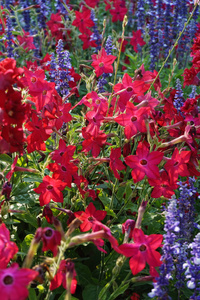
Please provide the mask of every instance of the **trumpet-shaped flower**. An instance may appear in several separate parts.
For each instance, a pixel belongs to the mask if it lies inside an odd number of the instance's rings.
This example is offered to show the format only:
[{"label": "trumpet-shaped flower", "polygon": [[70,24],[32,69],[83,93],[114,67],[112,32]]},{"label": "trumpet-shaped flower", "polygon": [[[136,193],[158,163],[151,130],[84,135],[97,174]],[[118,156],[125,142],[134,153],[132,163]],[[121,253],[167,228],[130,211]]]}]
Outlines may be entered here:
[{"label": "trumpet-shaped flower", "polygon": [[161,254],[159,252],[155,251],[159,246],[160,248],[163,238],[164,237],[160,234],[152,234],[148,236],[144,234],[142,230],[137,228],[135,228],[133,232],[133,237],[134,243],[126,243],[119,246],[119,252],[127,257],[131,257],[129,261],[130,268],[133,274],[134,275],[135,275],[144,269],[148,262],[149,266],[156,267],[160,266],[162,263],[160,259],[161,258]]},{"label": "trumpet-shaped flower", "polygon": [[155,179],[159,178],[159,170],[158,165],[161,161],[163,157],[163,153],[162,153],[158,151],[149,152],[149,150],[146,144],[140,142],[138,145],[136,152],[136,155],[130,155],[125,158],[125,162],[129,167],[133,169],[133,171],[131,172],[133,179],[135,183],[141,181],[145,176],[145,175],[150,179]]}]

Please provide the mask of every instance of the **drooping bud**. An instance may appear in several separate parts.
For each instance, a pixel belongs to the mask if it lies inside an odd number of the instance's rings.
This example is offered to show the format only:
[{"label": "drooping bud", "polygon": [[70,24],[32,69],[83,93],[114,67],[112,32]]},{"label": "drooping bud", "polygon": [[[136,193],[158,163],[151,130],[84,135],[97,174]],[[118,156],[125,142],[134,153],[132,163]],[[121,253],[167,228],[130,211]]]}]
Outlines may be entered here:
[{"label": "drooping bud", "polygon": [[12,190],[12,186],[9,181],[8,181],[4,183],[2,189],[2,195],[6,195],[5,196],[7,202],[10,198],[10,195]]}]

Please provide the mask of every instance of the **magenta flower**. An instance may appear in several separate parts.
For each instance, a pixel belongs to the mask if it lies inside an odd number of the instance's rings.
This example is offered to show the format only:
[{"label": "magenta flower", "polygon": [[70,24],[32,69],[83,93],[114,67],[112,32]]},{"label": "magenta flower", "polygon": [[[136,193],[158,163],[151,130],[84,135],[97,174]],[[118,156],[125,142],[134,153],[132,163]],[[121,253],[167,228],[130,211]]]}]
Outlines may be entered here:
[{"label": "magenta flower", "polygon": [[63,202],[63,195],[61,191],[65,188],[67,184],[59,180],[54,179],[47,175],[43,178],[43,182],[36,188],[33,190],[37,193],[40,194],[39,201],[40,201],[40,205],[43,206],[47,204],[51,201],[51,199],[56,202]]},{"label": "magenta flower", "polygon": [[123,163],[120,159],[121,153],[121,148],[111,148],[110,160],[110,164],[109,165],[114,174],[114,176],[118,179],[120,179],[120,175],[119,175],[118,171],[124,170],[126,168]]},{"label": "magenta flower", "polygon": [[50,286],[50,290],[53,290],[57,288],[62,284],[62,285],[66,290],[67,288],[67,284],[69,280],[70,286],[70,290],[71,294],[74,294],[76,289],[77,283],[76,276],[76,272],[74,267],[74,263],[70,260],[62,260],[60,264],[59,268],[56,274],[51,282]]},{"label": "magenta flower", "polygon": [[18,247],[17,246],[14,242],[10,241],[10,233],[8,229],[6,227],[4,223],[0,226],[0,269],[6,268],[7,266],[10,261],[18,251]]},{"label": "magenta flower", "polygon": [[83,232],[89,231],[92,227],[93,230],[96,226],[96,221],[101,221],[105,218],[107,213],[106,211],[96,210],[95,205],[94,207],[93,203],[90,203],[85,210],[85,212],[83,211],[78,211],[73,214],[83,222],[80,224],[80,230]]},{"label": "magenta flower", "polygon": [[46,227],[42,229],[42,238],[43,246],[42,251],[52,250],[51,251],[53,252],[53,256],[56,256],[58,252],[58,246],[60,245],[61,241],[61,233],[59,231],[53,230],[53,229],[49,227]]},{"label": "magenta flower", "polygon": [[25,300],[28,296],[28,292],[27,287],[31,281],[35,279],[38,274],[38,272],[27,268],[19,269],[19,267],[17,263],[13,263],[9,268],[5,269],[0,269],[0,283],[1,299],[4,300]]},{"label": "magenta flower", "polygon": [[133,169],[132,173],[131,171],[132,177],[135,183],[141,181],[145,176],[145,175],[150,179],[156,179],[160,177],[159,172],[158,164],[160,163],[163,157],[163,153],[162,153],[158,151],[149,152],[149,150],[145,143],[140,142],[138,145],[136,152],[136,155],[130,155],[125,158],[125,161],[128,166]]},{"label": "magenta flower", "polygon": [[144,234],[142,230],[137,228],[135,228],[133,232],[133,237],[134,243],[127,243],[123,244],[118,247],[120,253],[126,256],[127,257],[131,257],[129,261],[130,268],[133,274],[134,275],[135,275],[144,269],[146,265],[146,261],[151,267],[157,267],[161,265],[162,263],[160,259],[161,258],[161,254],[159,252],[155,251],[158,247],[161,247],[162,239],[163,241],[163,236],[160,234],[152,234],[148,236]]}]

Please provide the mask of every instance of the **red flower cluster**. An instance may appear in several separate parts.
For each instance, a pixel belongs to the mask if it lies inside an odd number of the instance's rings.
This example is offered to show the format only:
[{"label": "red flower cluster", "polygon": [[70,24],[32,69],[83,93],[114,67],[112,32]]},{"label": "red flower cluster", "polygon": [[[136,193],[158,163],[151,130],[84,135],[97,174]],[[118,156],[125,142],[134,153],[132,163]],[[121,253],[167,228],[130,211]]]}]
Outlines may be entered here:
[{"label": "red flower cluster", "polygon": [[39,272],[25,268],[20,269],[17,263],[10,264],[10,267],[6,267],[10,261],[18,251],[18,247],[15,243],[10,241],[10,234],[4,223],[0,227],[0,280],[1,298],[4,300],[16,299],[17,300],[24,300],[27,298],[28,294],[27,286],[29,285],[31,281],[35,279]]}]

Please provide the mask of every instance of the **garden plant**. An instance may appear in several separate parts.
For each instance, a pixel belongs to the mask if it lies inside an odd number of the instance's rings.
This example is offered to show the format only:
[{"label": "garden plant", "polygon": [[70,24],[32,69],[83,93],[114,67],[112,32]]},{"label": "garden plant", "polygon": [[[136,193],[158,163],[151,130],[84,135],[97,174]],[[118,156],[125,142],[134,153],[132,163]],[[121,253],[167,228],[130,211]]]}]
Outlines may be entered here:
[{"label": "garden plant", "polygon": [[0,300],[142,300],[149,299],[200,300],[200,192],[200,142],[200,112],[199,108],[200,92],[200,21],[198,0],[51,0],[0,1]]}]

